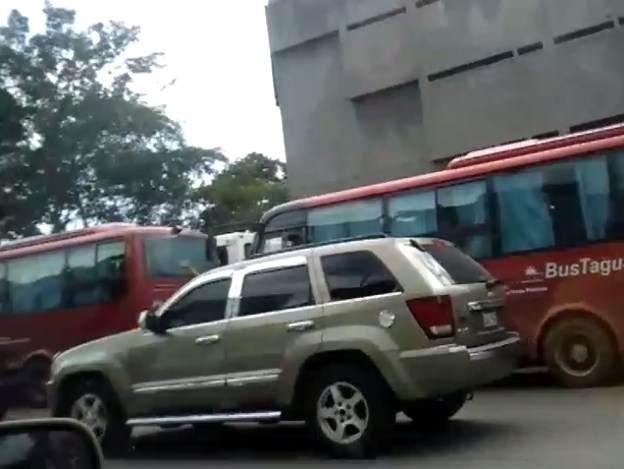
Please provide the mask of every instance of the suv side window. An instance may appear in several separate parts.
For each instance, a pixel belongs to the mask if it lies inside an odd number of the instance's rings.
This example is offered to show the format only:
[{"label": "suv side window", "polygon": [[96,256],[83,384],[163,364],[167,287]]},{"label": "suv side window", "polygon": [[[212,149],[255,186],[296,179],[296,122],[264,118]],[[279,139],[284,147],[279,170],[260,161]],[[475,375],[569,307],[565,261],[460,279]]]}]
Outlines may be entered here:
[{"label": "suv side window", "polygon": [[225,318],[228,295],[231,279],[228,278],[207,283],[197,287],[189,292],[175,303],[164,313],[166,322],[168,328],[174,328],[217,321]]},{"label": "suv side window", "polygon": [[240,304],[238,316],[248,316],[262,313],[309,306],[314,304],[307,264],[283,269],[259,272],[245,276],[242,287]]},{"label": "suv side window", "polygon": [[403,290],[401,286],[380,259],[370,251],[359,251],[353,252],[323,256],[321,259],[321,263],[332,302],[385,294]]}]

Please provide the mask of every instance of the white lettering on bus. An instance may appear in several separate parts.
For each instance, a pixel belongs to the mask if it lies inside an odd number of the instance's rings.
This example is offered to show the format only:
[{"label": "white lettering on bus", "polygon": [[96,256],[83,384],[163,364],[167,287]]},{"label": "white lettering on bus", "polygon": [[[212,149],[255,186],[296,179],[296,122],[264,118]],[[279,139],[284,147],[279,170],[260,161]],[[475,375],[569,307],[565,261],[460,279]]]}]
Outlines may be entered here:
[{"label": "white lettering on bus", "polygon": [[624,267],[624,258],[608,259],[597,260],[589,258],[581,258],[577,262],[569,264],[561,264],[554,262],[546,262],[543,276],[547,279],[573,277],[581,275],[593,275],[608,276],[615,272],[621,271]]}]

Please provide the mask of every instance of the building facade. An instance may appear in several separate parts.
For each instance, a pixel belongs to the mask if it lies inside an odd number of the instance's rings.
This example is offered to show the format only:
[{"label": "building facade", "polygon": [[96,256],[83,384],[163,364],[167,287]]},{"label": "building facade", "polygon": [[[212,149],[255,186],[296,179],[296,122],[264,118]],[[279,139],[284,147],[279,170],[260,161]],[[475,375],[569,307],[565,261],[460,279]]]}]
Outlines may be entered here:
[{"label": "building facade", "polygon": [[550,136],[624,120],[624,0],[271,0],[266,9],[277,104],[281,111],[291,191],[295,197],[326,192],[423,173],[444,167],[450,158],[475,149],[538,136]]}]

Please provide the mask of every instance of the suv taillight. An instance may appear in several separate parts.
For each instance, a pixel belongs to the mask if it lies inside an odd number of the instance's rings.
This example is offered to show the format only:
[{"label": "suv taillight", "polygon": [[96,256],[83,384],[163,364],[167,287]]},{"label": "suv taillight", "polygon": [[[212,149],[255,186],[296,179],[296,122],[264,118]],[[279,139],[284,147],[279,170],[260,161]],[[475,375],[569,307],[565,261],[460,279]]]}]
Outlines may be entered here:
[{"label": "suv taillight", "polygon": [[438,296],[409,300],[407,302],[407,306],[415,319],[428,337],[433,339],[438,338],[452,337],[454,334],[454,324],[452,306],[451,300],[449,296]]}]

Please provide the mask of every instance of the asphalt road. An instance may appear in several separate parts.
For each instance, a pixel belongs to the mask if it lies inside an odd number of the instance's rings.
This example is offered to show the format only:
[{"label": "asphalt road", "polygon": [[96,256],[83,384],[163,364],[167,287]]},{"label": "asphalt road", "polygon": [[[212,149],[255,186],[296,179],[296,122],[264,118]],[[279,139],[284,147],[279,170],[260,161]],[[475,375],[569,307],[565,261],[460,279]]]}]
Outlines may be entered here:
[{"label": "asphalt road", "polygon": [[[394,444],[387,455],[372,463],[359,463],[358,467],[387,464],[393,467],[446,468],[507,468],[554,469],[621,468],[624,457],[624,387],[618,387],[584,390],[562,390],[548,384],[545,379],[521,375],[500,386],[479,391],[471,402],[442,430],[421,432],[406,422],[401,424]],[[305,429],[299,425],[260,426],[256,425],[231,425],[211,435],[200,435],[189,429],[152,432],[139,431],[132,459],[107,461],[106,468],[203,468],[222,463],[239,466],[270,467],[295,464],[305,467],[331,463],[322,457],[308,438]]]}]

